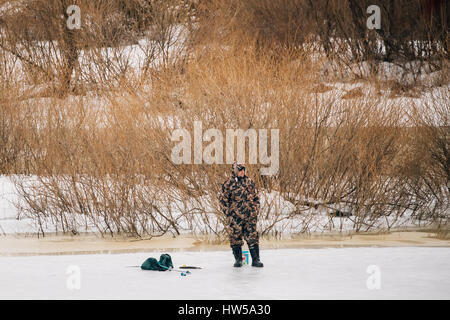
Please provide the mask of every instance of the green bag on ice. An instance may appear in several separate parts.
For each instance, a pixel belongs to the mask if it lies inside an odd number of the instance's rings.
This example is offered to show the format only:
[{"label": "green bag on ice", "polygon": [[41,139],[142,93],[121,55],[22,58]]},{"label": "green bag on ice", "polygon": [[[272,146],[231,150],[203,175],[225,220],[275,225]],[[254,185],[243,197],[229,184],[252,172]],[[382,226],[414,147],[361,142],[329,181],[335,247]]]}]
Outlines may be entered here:
[{"label": "green bag on ice", "polygon": [[162,254],[159,261],[154,258],[151,257],[145,260],[143,264],[141,265],[141,269],[146,270],[162,271],[166,271],[173,267],[173,265],[171,257],[169,254]]}]

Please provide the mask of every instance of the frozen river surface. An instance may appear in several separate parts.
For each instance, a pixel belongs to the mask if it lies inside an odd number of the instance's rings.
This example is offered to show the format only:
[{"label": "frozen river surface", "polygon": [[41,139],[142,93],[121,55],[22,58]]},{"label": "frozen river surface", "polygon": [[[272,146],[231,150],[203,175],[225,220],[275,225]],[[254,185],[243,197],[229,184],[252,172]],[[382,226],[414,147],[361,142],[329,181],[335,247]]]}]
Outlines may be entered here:
[{"label": "frozen river surface", "polygon": [[233,268],[233,257],[230,251],[170,251],[176,269],[183,264],[201,266],[203,270],[192,270],[190,275],[182,276],[180,272],[172,271],[168,272],[146,271],[131,266],[139,265],[148,257],[158,258],[162,252],[115,254],[64,255],[0,257],[0,299],[450,299],[450,248],[427,248],[421,247],[381,248],[361,248],[287,249],[261,250],[261,259],[266,266],[260,269],[249,266]]}]

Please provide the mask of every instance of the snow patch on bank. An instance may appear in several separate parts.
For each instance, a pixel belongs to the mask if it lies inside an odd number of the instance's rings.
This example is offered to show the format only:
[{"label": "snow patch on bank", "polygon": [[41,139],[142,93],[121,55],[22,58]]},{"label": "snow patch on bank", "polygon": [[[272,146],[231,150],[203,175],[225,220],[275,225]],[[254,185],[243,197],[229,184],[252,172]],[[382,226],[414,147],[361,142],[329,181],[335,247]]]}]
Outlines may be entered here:
[{"label": "snow patch on bank", "polygon": [[[305,209],[299,213],[295,213],[295,206],[290,202],[284,199],[282,195],[277,192],[266,193],[261,190],[261,212],[258,222],[258,229],[261,233],[285,239],[289,239],[293,235],[301,233],[354,233],[357,220],[354,216],[344,217],[330,215],[334,212],[328,208],[321,207]],[[182,202],[178,200],[166,198],[162,195],[160,202],[164,214],[172,217],[177,224],[177,230],[182,234],[214,234],[223,232],[223,222],[207,198],[203,199],[193,199]],[[61,231],[52,219],[41,219],[41,225],[38,225],[36,220],[26,216],[18,210],[17,204],[23,202],[12,180],[13,176],[0,176],[0,235],[17,234],[29,234],[33,235],[39,232],[50,233]],[[370,231],[389,230],[427,225],[427,221],[417,221],[411,216],[412,212],[408,211],[399,217],[395,216],[381,217],[375,221],[371,221],[372,225]],[[79,229],[78,232],[97,233],[98,229],[82,216],[71,214],[69,218],[74,221],[74,225],[83,226],[83,230]],[[348,212],[344,204],[341,208],[342,212]],[[367,227],[362,226],[360,230],[364,231]],[[272,213],[266,216],[265,212]],[[207,218],[208,224],[204,223]],[[270,233],[265,231],[270,229]]]}]

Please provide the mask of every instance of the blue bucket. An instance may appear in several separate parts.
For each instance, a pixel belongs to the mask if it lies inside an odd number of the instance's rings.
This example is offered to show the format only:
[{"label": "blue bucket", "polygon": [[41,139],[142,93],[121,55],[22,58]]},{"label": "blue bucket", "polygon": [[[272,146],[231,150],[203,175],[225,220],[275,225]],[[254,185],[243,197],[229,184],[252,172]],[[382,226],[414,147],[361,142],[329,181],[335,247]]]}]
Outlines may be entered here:
[{"label": "blue bucket", "polygon": [[249,251],[243,251],[242,254],[243,265],[248,265],[249,263]]}]

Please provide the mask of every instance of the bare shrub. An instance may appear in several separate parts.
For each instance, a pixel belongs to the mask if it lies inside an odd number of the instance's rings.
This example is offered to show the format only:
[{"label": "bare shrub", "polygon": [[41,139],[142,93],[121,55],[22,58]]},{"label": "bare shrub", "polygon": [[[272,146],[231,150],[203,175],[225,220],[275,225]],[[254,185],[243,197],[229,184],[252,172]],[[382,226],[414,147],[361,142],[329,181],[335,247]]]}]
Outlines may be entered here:
[{"label": "bare shrub", "polygon": [[201,43],[207,43],[218,40],[225,44],[237,34],[243,34],[265,52],[272,52],[275,57],[285,54],[286,50],[312,50],[317,54],[324,54],[327,58],[325,67],[330,78],[366,78],[376,74],[391,76],[383,63],[391,63],[400,68],[402,81],[410,77],[415,84],[423,73],[444,69],[448,56],[447,2],[443,1],[394,1],[388,0],[376,2],[380,9],[382,25],[380,29],[369,30],[367,26],[368,15],[367,8],[375,3],[368,1],[346,0],[333,1],[323,0],[316,1],[272,0],[243,0],[221,1],[200,2],[198,10],[199,27],[197,31],[197,40]]},{"label": "bare shrub", "polygon": [[[343,63],[361,62],[361,57],[375,59],[364,46],[366,39],[353,28],[348,35],[342,30],[303,29],[303,24],[319,16],[309,16],[306,8],[314,7],[316,3],[283,0],[272,2],[213,1],[196,3],[193,23],[184,21],[191,18],[192,7],[177,7],[175,2],[151,2],[160,6],[144,9],[145,18],[137,12],[141,2],[125,4],[86,3],[88,29],[75,36],[77,58],[73,65],[69,86],[79,88],[68,90],[64,70],[71,48],[59,65],[51,66],[50,60],[59,56],[59,47],[46,47],[55,36],[41,36],[46,46],[25,41],[24,51],[10,45],[23,36],[23,30],[8,29],[4,49],[28,66],[23,74],[36,76],[34,85],[39,86],[47,75],[64,94],[50,91],[46,99],[14,98],[14,90],[2,106],[1,138],[10,149],[1,149],[9,168],[19,157],[9,158],[9,150],[20,150],[29,163],[31,176],[21,175],[15,177],[21,200],[21,214],[33,218],[42,234],[53,225],[58,231],[76,233],[94,231],[104,235],[125,235],[143,238],[186,232],[211,235],[220,242],[227,238],[226,220],[218,205],[218,192],[230,169],[227,164],[174,164],[171,157],[174,144],[170,136],[176,128],[186,128],[192,135],[194,121],[201,121],[204,130],[213,128],[225,133],[226,129],[280,129],[279,171],[274,176],[261,176],[262,163],[248,165],[248,173],[256,182],[261,192],[261,211],[259,229],[263,236],[281,237],[283,232],[300,233],[329,230],[389,230],[411,217],[442,224],[448,217],[448,147],[448,97],[433,98],[426,113],[417,108],[406,117],[407,103],[401,100],[393,100],[371,89],[351,90],[348,95],[321,84],[321,59],[312,53],[330,50],[330,60],[349,50],[356,55]],[[327,8],[328,19],[334,15],[348,16],[348,8]],[[145,40],[126,37],[128,29],[143,29]],[[324,45],[323,33],[337,41],[328,49],[316,48],[317,43]],[[135,49],[144,53],[136,69],[130,51]],[[103,24],[102,20],[109,9],[116,14]],[[102,31],[109,23],[116,27],[115,32]],[[191,37],[180,36],[179,30],[188,29]],[[129,21],[137,26],[121,26],[120,21]],[[415,125],[406,127],[405,117]],[[321,35],[313,41],[309,33]],[[272,20],[277,23],[272,28],[267,22]],[[247,160],[251,148],[246,144]],[[439,121],[430,116],[436,112]],[[15,89],[23,93],[20,84]]]},{"label": "bare shrub", "polygon": [[415,201],[420,209],[417,215],[418,219],[430,219],[439,226],[448,224],[450,208],[450,147],[449,143],[450,139],[450,108],[448,91],[442,91],[438,90],[430,94],[428,101],[420,105],[414,105],[409,115],[412,126],[409,133],[410,139],[410,151],[405,159],[408,164],[408,185],[415,198]]},{"label": "bare shrub", "polygon": [[[109,90],[123,86],[131,80],[138,69],[142,70],[142,75],[147,76],[150,69],[161,65],[165,67],[173,66],[173,61],[183,60],[184,41],[187,37],[187,29],[179,23],[189,23],[190,8],[182,1],[152,1],[146,4],[140,1],[127,2],[121,1],[108,1],[29,0],[14,3],[6,9],[1,22],[0,47],[3,51],[12,55],[20,61],[25,81],[31,86],[44,87],[42,95],[57,94],[62,97],[72,94],[83,94],[88,90]],[[71,29],[67,27],[68,15],[67,8],[74,3],[80,7],[82,23],[81,29]],[[131,53],[129,48],[123,46],[135,45]]]}]

